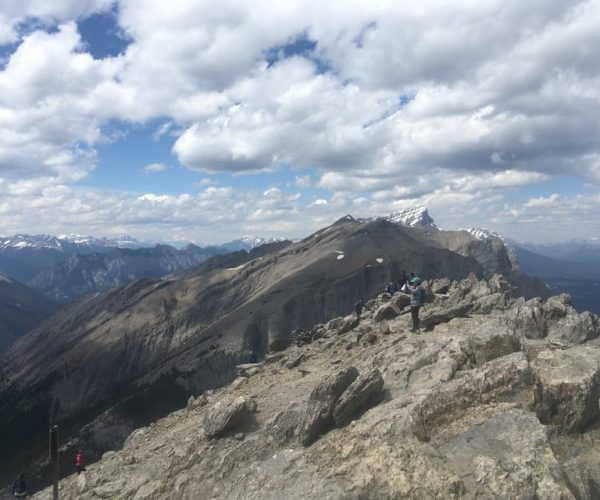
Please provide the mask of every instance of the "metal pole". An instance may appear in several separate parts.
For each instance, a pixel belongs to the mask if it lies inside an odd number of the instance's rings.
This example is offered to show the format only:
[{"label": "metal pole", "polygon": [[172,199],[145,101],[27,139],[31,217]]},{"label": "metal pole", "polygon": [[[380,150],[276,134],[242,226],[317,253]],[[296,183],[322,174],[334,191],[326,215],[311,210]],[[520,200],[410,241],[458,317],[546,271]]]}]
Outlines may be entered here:
[{"label": "metal pole", "polygon": [[59,488],[58,484],[59,478],[59,459],[58,455],[59,445],[59,427],[55,425],[51,427],[49,434],[49,442],[50,462],[52,470],[53,482],[53,500],[59,500]]}]

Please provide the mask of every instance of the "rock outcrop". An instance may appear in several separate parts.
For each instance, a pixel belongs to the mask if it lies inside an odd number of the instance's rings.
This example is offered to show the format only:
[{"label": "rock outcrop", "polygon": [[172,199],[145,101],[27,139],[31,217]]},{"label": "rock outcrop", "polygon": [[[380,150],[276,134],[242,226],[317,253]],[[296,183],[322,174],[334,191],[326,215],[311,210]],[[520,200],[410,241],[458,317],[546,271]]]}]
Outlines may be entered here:
[{"label": "rock outcrop", "polygon": [[[88,467],[84,492],[73,475],[60,483],[64,499],[127,498],[196,498],[293,499],[322,498],[557,499],[597,499],[600,495],[600,426],[600,345],[597,316],[577,313],[564,295],[545,300],[515,298],[505,280],[495,275],[485,282],[475,278],[429,284],[433,294],[422,315],[430,331],[409,335],[410,315],[380,315],[399,298],[378,298],[360,320],[349,316],[317,325],[299,345],[293,345],[259,363],[240,365],[241,380],[194,399],[192,404],[132,434],[121,449]],[[49,490],[36,495],[39,500],[50,498]]]}]

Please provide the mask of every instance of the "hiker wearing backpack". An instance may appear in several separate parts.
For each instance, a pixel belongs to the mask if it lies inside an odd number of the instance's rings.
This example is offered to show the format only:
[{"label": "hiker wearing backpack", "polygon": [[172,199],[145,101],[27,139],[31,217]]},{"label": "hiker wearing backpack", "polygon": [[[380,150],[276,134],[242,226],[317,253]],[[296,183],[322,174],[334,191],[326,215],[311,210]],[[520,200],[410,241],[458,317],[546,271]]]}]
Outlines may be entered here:
[{"label": "hiker wearing backpack", "polygon": [[419,311],[425,300],[425,291],[421,285],[421,279],[415,275],[407,286],[411,296],[410,299],[411,314],[413,325],[412,332],[416,333],[420,332],[419,324],[420,326]]},{"label": "hiker wearing backpack", "polygon": [[15,480],[13,484],[12,493],[13,497],[21,499],[22,498],[26,498],[28,495],[27,490],[26,477],[24,472],[21,472]]}]

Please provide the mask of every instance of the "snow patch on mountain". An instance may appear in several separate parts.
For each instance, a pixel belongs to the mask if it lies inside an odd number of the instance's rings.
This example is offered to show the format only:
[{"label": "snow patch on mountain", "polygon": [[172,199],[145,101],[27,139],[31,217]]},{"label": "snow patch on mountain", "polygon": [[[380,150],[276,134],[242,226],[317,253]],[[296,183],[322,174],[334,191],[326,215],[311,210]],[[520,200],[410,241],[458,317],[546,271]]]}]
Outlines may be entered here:
[{"label": "snow patch on mountain", "polygon": [[237,251],[244,250],[248,251],[260,246],[267,244],[275,243],[284,241],[287,239],[283,237],[276,238],[270,237],[265,238],[252,235],[244,235],[239,239],[233,240],[223,244],[219,247],[224,248],[230,251]]},{"label": "snow patch on mountain", "polygon": [[425,227],[436,228],[434,221],[429,215],[426,207],[420,205],[416,205],[407,209],[397,210],[385,218],[389,221],[409,227]]},{"label": "snow patch on mountain", "polygon": [[426,207],[419,205],[414,205],[412,207],[395,211],[389,215],[381,217],[375,217],[364,219],[358,219],[362,221],[369,222],[379,220],[385,220],[407,227],[437,228],[436,224],[429,214]]},{"label": "snow patch on mountain", "polygon": [[53,236],[44,234],[33,235],[23,234],[18,234],[8,237],[0,237],[0,249],[14,248],[19,249],[27,248],[38,249],[50,249],[62,251],[71,250],[73,246],[78,247],[99,248],[137,248],[142,245],[135,239],[127,235],[121,235],[111,238],[97,238],[90,236],[75,234],[66,234],[57,236]]},{"label": "snow patch on mountain", "polygon": [[499,238],[500,240],[505,241],[505,238],[497,232],[483,228],[469,228],[464,230],[466,231],[479,240],[484,240],[491,237]]}]

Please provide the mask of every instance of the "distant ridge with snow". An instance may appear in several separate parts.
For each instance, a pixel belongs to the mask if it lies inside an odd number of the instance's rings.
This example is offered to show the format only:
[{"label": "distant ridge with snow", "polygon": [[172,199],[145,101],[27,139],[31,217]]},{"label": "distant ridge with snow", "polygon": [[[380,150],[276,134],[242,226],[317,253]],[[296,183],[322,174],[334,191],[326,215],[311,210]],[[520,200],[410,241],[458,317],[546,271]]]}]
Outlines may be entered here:
[{"label": "distant ridge with snow", "polygon": [[218,246],[219,248],[223,248],[230,251],[237,251],[244,250],[248,251],[260,246],[267,244],[275,243],[287,240],[282,237],[277,238],[269,237],[265,238],[252,235],[245,235],[240,238],[223,244]]},{"label": "distant ridge with snow", "polygon": [[75,234],[54,236],[43,234],[34,235],[22,234],[17,234],[9,237],[0,236],[0,249],[14,248],[19,249],[27,248],[34,249],[51,249],[61,251],[71,251],[73,246],[98,249],[115,248],[137,248],[143,245],[129,235],[121,235],[111,238],[98,238]]},{"label": "distant ridge with snow", "polygon": [[480,240],[484,240],[490,237],[498,238],[503,241],[505,241],[504,237],[498,233],[484,228],[469,228],[464,230],[466,231],[476,238]]},{"label": "distant ridge with snow", "polygon": [[369,222],[379,220],[385,220],[407,227],[417,227],[438,229],[434,221],[429,214],[426,207],[420,205],[416,205],[409,208],[397,210],[386,216],[380,216],[361,219],[356,219],[360,221]]}]

